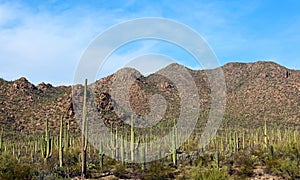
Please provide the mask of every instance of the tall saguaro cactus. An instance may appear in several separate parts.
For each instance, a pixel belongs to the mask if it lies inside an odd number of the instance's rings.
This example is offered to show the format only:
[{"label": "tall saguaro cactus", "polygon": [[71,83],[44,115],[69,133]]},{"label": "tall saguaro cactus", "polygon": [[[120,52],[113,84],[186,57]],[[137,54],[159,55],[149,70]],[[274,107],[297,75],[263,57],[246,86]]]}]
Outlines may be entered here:
[{"label": "tall saguaro cactus", "polygon": [[125,164],[125,153],[124,138],[122,134],[121,139],[121,151],[120,149],[121,160],[123,167]]},{"label": "tall saguaro cactus", "polygon": [[215,160],[216,168],[218,168],[219,170],[220,166],[220,155],[219,151],[216,151],[215,154]]},{"label": "tall saguaro cactus", "polygon": [[267,127],[267,123],[265,119],[264,126],[264,141],[265,147],[267,150],[268,144],[268,138],[267,131],[268,133]]},{"label": "tall saguaro cactus", "polygon": [[174,121],[174,127],[173,131],[172,144],[172,160],[174,165],[176,166],[177,164],[177,149],[176,151],[177,147],[177,143],[176,145],[177,139],[177,127],[175,119]]},{"label": "tall saguaro cactus", "polygon": [[64,134],[64,150],[67,150],[68,149],[70,144],[69,141],[69,135],[70,125],[70,121],[69,121],[65,123]]},{"label": "tall saguaro cactus", "polygon": [[81,136],[82,143],[81,146],[81,151],[82,169],[81,176],[83,180],[85,178],[87,174],[86,169],[86,158],[87,140],[87,118],[86,120],[87,112],[87,107],[86,103],[87,99],[87,79],[85,79],[84,90],[83,107],[82,121]]},{"label": "tall saguaro cactus", "polygon": [[138,137],[136,141],[135,139],[135,135],[134,120],[134,116],[132,116],[131,121],[130,139],[130,149],[131,161],[134,162],[135,158],[135,153],[139,151],[138,150],[140,143],[140,138]]},{"label": "tall saguaro cactus", "polygon": [[59,141],[59,149],[58,147],[59,155],[59,166],[62,167],[63,165],[63,147],[64,149],[63,144],[63,136],[62,138],[63,134],[63,115],[60,119],[60,126]]},{"label": "tall saguaro cactus", "polygon": [[134,122],[134,118],[132,115],[131,122],[131,138],[130,136],[131,140],[130,146],[131,152],[131,160],[133,163],[134,159],[134,146],[135,140],[134,142],[135,137],[134,130],[134,124],[133,120]]},{"label": "tall saguaro cactus", "polygon": [[44,163],[47,163],[48,159],[51,157],[52,153],[52,148],[51,139],[50,137],[48,123],[48,119],[46,119],[45,135],[45,138],[41,144],[41,153],[44,159]]},{"label": "tall saguaro cactus", "polygon": [[103,148],[102,141],[100,141],[99,150],[99,160],[101,162],[99,162],[101,170],[103,168],[104,156]]},{"label": "tall saguaro cactus", "polygon": [[0,140],[0,152],[4,151],[3,150],[2,148],[3,140],[3,128],[1,129]]}]

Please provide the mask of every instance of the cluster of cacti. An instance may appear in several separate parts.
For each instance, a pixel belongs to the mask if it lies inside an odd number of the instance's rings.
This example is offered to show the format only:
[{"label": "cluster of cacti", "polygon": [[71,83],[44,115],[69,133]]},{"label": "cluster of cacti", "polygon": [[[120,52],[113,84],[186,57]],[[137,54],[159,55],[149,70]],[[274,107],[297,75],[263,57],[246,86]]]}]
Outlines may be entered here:
[{"label": "cluster of cacti", "polygon": [[[44,162],[48,165],[56,161],[57,166],[64,167],[68,166],[65,161],[65,153],[76,153],[82,144],[86,154],[84,163],[90,168],[93,162],[99,163],[99,169],[105,169],[106,165],[105,163],[111,154],[108,154],[108,157],[104,156],[104,147],[117,144],[113,149],[115,157],[119,157],[121,165],[127,166],[126,161],[136,160],[136,156],[142,161],[146,162],[147,153],[154,150],[150,139],[155,141],[161,137],[153,133],[145,134],[139,133],[138,128],[135,128],[132,120],[131,125],[127,135],[122,133],[121,129],[114,127],[111,142],[100,141],[97,153],[89,143],[88,145],[85,137],[83,145],[81,142],[82,140],[80,136],[75,137],[69,134],[67,124],[61,116],[60,121],[59,133],[55,135],[55,131],[50,127],[50,123],[46,118],[45,125],[45,131],[43,137],[39,138],[35,135],[29,137],[25,137],[26,141],[14,143],[6,138],[6,134],[0,133],[0,148],[2,153],[10,153],[20,163],[29,160],[30,163],[37,163]],[[217,134],[210,144],[203,148],[204,152],[210,152],[212,156],[214,167],[222,169],[221,157],[231,154],[240,153],[249,148],[255,149],[260,148],[268,155],[269,160],[276,159],[276,155],[280,148],[285,148],[289,151],[294,151],[292,145],[300,145],[299,130],[287,128],[283,129],[274,128],[265,122],[261,128],[253,129],[243,129],[239,128],[227,129],[221,129]],[[169,148],[171,153],[167,160],[174,165],[181,163],[180,155],[176,152],[184,150],[186,152],[191,150],[195,151],[203,151],[193,145],[201,135],[196,133],[194,137],[189,139],[182,147],[178,147],[177,143],[181,137],[178,133],[176,123],[171,130],[172,136],[163,143],[159,144],[159,149]],[[145,170],[149,165],[146,163],[140,163],[141,170]],[[143,146],[139,146],[140,141],[147,145]],[[82,163],[82,154],[80,154],[80,162],[77,163]],[[86,136],[87,130],[85,126],[84,132]],[[161,154],[160,157],[164,157],[165,154]],[[87,122],[83,123],[87,126]],[[67,151],[65,147],[69,147]],[[130,142],[125,144],[125,141]],[[86,162],[89,158],[89,163]],[[67,136],[65,131],[67,131]]]},{"label": "cluster of cacti", "polygon": [[51,156],[52,155],[53,143],[52,138],[51,140],[49,130],[48,123],[48,119],[46,119],[45,132],[45,136],[43,141],[42,139],[43,143],[41,143],[41,154],[44,159],[44,163],[47,163],[48,160]]},{"label": "cluster of cacti", "polygon": [[[51,138],[48,119],[46,119],[45,130],[45,134],[40,141],[34,141],[30,147],[31,147],[30,156],[33,162],[36,153],[38,149],[38,144],[40,144],[40,150],[41,156],[44,160],[44,163],[47,163],[48,159],[51,158],[53,151],[53,147],[57,148],[59,161],[59,166],[62,167],[63,165],[63,158],[64,148],[68,146],[64,145],[65,139],[70,138],[65,135],[63,135],[64,131],[63,126],[64,126],[63,117],[62,115],[60,119],[60,124],[59,135],[56,137],[54,136]],[[66,129],[67,133],[69,133],[69,131],[70,130]]]}]

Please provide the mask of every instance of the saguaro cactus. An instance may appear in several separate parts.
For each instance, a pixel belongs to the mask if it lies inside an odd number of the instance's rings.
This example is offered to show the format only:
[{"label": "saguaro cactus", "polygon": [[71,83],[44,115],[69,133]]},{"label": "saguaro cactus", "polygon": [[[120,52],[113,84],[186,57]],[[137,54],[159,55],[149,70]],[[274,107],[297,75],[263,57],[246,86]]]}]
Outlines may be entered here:
[{"label": "saguaro cactus", "polygon": [[290,72],[288,71],[286,71],[286,77],[287,79],[290,75]]},{"label": "saguaro cactus", "polygon": [[63,115],[60,119],[60,126],[59,141],[59,149],[58,147],[59,155],[59,166],[62,167],[63,165],[63,136],[62,138],[63,134]]},{"label": "saguaro cactus", "polygon": [[141,154],[141,158],[142,162],[141,165],[141,169],[144,171],[146,167],[146,160],[145,147],[142,147],[140,151],[141,151],[140,154]]},{"label": "saguaro cactus", "polygon": [[124,138],[122,134],[121,139],[121,152],[120,150],[121,156],[121,160],[123,167],[125,164],[125,153]]},{"label": "saguaro cactus", "polygon": [[176,147],[177,149],[176,145],[177,147],[176,141],[177,143],[177,128],[175,120],[174,121],[174,127],[173,131],[172,144],[172,160],[174,165],[176,166],[177,164],[177,152]]},{"label": "saguaro cactus", "polygon": [[19,163],[20,163],[21,157],[21,151],[20,147],[19,147],[16,154],[16,159],[18,162]]},{"label": "saguaro cactus", "polygon": [[131,138],[130,136],[131,140],[130,148],[131,150],[131,160],[133,163],[134,159],[134,145],[135,141],[133,140],[135,140],[134,129],[134,124],[133,120],[134,122],[134,118],[132,115],[131,122]]},{"label": "saguaro cactus", "polygon": [[268,146],[268,142],[267,129],[267,123],[265,119],[264,126],[264,142],[266,150]]},{"label": "saguaro cactus", "polygon": [[45,134],[45,138],[41,144],[41,152],[42,156],[44,159],[44,163],[47,163],[47,160],[51,157],[52,153],[52,141],[50,137],[49,129],[48,124],[48,119],[46,119]]},{"label": "saguaro cactus", "polygon": [[138,150],[140,142],[140,137],[137,138],[137,140],[135,140],[135,135],[134,120],[134,116],[132,116],[131,119],[131,124],[130,139],[130,149],[131,161],[134,162],[135,158],[135,152],[139,153],[137,152],[140,152]]},{"label": "saguaro cactus", "polygon": [[0,152],[2,152],[3,140],[3,128],[2,128],[0,136]]},{"label": "saguaro cactus", "polygon": [[269,154],[270,152],[269,156],[272,161],[274,158],[274,149],[273,145],[270,145],[269,150]]},{"label": "saguaro cactus", "polygon": [[99,150],[99,160],[101,162],[99,162],[101,170],[103,168],[104,156],[103,148],[102,141],[100,141]]},{"label": "saguaro cactus", "polygon": [[116,153],[116,141],[113,129],[113,125],[111,122],[110,131],[110,146],[109,146],[111,153],[111,157],[115,158],[116,156],[115,151]]},{"label": "saguaro cactus", "polygon": [[65,123],[64,134],[64,150],[67,150],[68,149],[70,144],[69,141],[70,141],[69,138],[70,122],[71,121],[69,121]]},{"label": "saguaro cactus", "polygon": [[87,174],[86,169],[86,158],[87,140],[87,122],[86,118],[87,114],[87,108],[86,104],[87,98],[87,79],[85,79],[84,90],[83,107],[82,119],[81,138],[82,142],[81,147],[81,153],[82,169],[81,176],[83,180],[85,178]]},{"label": "saguaro cactus", "polygon": [[215,160],[216,168],[218,168],[219,170],[220,166],[220,156],[219,151],[216,151],[215,154]]}]

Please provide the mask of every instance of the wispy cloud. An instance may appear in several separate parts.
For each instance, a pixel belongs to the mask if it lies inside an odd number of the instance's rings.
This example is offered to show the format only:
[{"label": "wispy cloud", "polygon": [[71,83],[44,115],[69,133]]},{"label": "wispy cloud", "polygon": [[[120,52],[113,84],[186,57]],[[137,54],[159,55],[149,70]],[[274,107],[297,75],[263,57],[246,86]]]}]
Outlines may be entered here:
[{"label": "wispy cloud", "polygon": [[[299,3],[295,2],[288,2],[275,4],[271,1],[253,1],[249,2],[231,1],[209,1],[205,0],[197,1],[137,1],[133,0],[127,1],[109,1],[105,0],[97,1],[51,1],[0,1],[0,76],[9,80],[17,79],[21,76],[25,76],[35,83],[47,81],[56,85],[72,83],[76,67],[82,54],[89,44],[97,35],[113,25],[131,19],[145,17],[159,17],[172,19],[185,24],[193,28],[206,39],[219,58],[221,64],[231,61],[254,61],[258,59],[271,59],[288,67],[300,69],[299,51],[300,33],[300,14],[296,8]],[[165,44],[145,42],[137,47],[129,46],[121,51],[116,51],[108,60],[109,64],[103,66],[103,70],[100,76],[110,74],[127,63],[131,60],[148,53],[155,53],[169,56],[176,60],[180,60],[182,64],[190,64],[191,58],[177,49]],[[126,32],[122,32],[125,37]]]},{"label": "wispy cloud", "polygon": [[74,71],[81,54],[93,38],[99,33],[105,29],[121,20],[114,18],[114,12],[106,13],[104,17],[100,11],[94,11],[84,14],[87,9],[82,10],[77,7],[54,14],[48,10],[37,11],[21,3],[11,3],[7,2],[0,5],[0,43],[0,51],[1,57],[0,76],[4,76],[8,79],[16,79],[21,76],[25,76],[35,83],[39,83],[42,79],[50,81],[55,84],[65,83],[69,84],[72,82]]}]

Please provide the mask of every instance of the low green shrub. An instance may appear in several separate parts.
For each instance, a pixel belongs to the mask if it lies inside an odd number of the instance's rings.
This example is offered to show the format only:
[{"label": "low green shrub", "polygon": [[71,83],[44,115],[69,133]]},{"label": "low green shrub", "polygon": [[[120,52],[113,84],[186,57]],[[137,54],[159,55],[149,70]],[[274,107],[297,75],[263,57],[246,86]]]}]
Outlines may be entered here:
[{"label": "low green shrub", "polygon": [[274,160],[270,160],[266,162],[267,166],[267,170],[268,168],[273,174],[277,175],[290,179],[295,179],[300,178],[300,171],[297,162],[290,159],[276,159]]},{"label": "low green shrub", "polygon": [[226,166],[221,169],[213,168],[202,168],[198,166],[197,167],[193,167],[189,173],[188,178],[188,179],[201,180],[227,180],[233,178],[228,175],[228,169]]},{"label": "low green shrub", "polygon": [[0,179],[10,180],[11,179],[18,180],[31,179],[34,172],[34,168],[33,170],[29,165],[25,164],[18,163],[18,162],[15,158],[8,154],[3,153],[5,154],[0,155]]},{"label": "low green shrub", "polygon": [[171,167],[163,163],[165,162],[161,161],[156,161],[148,164],[147,165],[146,169],[142,174],[143,179],[173,179],[175,178],[173,173],[174,169]]}]

